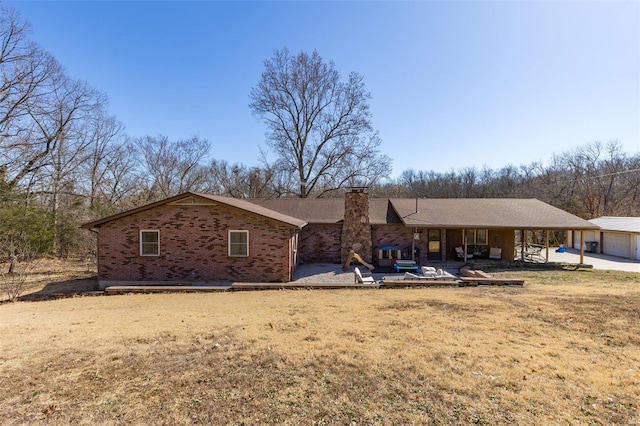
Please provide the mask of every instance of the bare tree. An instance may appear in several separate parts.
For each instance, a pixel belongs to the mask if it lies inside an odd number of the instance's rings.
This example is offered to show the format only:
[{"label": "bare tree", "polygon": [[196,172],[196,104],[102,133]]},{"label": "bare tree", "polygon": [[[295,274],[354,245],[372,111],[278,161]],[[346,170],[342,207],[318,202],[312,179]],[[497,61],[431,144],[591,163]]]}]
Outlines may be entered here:
[{"label": "bare tree", "polygon": [[210,192],[235,198],[275,198],[281,196],[284,191],[275,168],[247,167],[241,164],[237,164],[229,165],[225,160],[212,160],[209,172],[209,187],[207,188]]},{"label": "bare tree", "polygon": [[313,194],[320,196],[348,185],[371,185],[389,174],[391,160],[379,153],[380,139],[372,127],[369,105],[370,94],[365,90],[362,76],[354,72],[350,74],[346,82],[342,82],[333,62],[325,63],[316,51],[309,55],[304,52],[292,56],[286,48],[274,52],[273,58],[265,61],[265,69],[258,84],[251,91],[250,109],[258,117],[264,120],[269,129],[268,144],[275,156],[274,166],[291,177],[289,192],[304,199]]},{"label": "bare tree", "polygon": [[640,214],[640,153],[631,156],[624,152],[619,141],[614,140],[607,143],[592,142],[558,155],[553,155],[547,165],[537,162],[517,167],[509,165],[497,170],[485,167],[478,172],[473,167],[445,173],[430,171],[405,170],[396,181],[376,187],[376,195],[431,197],[482,197],[501,198],[505,197],[526,198],[534,197],[582,217],[591,218],[603,215],[625,216],[636,216]]},{"label": "bare tree", "polygon": [[576,199],[579,210],[576,214],[587,218],[591,218],[606,215],[612,215],[621,210],[629,195],[627,191],[631,189],[626,187],[625,180],[629,176],[625,176],[629,162],[627,157],[618,141],[612,141],[606,144],[597,141],[579,147],[573,150],[563,153],[559,158],[563,164],[566,172],[565,177],[570,187],[571,193],[564,195]]},{"label": "bare tree", "polygon": [[180,140],[176,142],[169,141],[168,137],[162,136],[155,137],[147,136],[136,140],[136,146],[141,155],[143,162],[142,166],[148,177],[149,199],[159,199],[175,195],[185,191],[196,191],[201,190],[207,185],[207,168],[201,163],[209,152],[211,145],[208,141],[197,137],[193,137],[187,140]]},{"label": "bare tree", "polygon": [[610,141],[605,146],[605,156],[599,164],[599,172],[598,183],[602,196],[602,215],[611,215],[621,210],[627,196],[624,184],[623,172],[625,171],[627,164],[627,158],[622,149],[622,145],[617,141]]},{"label": "bare tree", "polygon": [[104,208],[108,212],[126,196],[136,191],[140,178],[137,168],[135,148],[125,137],[123,125],[113,117],[98,113],[85,123],[82,130],[82,138],[87,142],[86,157],[82,165],[85,178],[83,187],[84,195],[88,202],[89,209],[99,214],[104,213]]},{"label": "bare tree", "polygon": [[100,108],[106,102],[104,96],[85,83],[70,79],[62,75],[57,77],[50,88],[51,92],[47,98],[34,99],[27,104],[28,119],[20,130],[21,137],[17,138],[13,151],[19,155],[10,185],[16,185],[29,174],[37,172],[41,168],[52,163],[50,157],[55,153],[59,143],[64,140],[76,139],[72,133],[76,130],[72,127],[79,121],[89,118],[94,111]]},{"label": "bare tree", "polygon": [[59,143],[64,140],[73,140],[73,126],[106,103],[103,95],[83,82],[69,78],[63,69],[53,57],[34,43],[27,39],[28,25],[20,21],[18,15],[11,9],[1,8],[0,16],[0,120],[0,166],[6,169],[5,185],[10,189],[22,183],[34,181],[31,175],[38,173],[40,169],[49,165]]},{"label": "bare tree", "polygon": [[115,145],[106,158],[106,162],[100,167],[104,169],[104,174],[99,182],[99,190],[98,194],[100,202],[100,207],[98,210],[94,199],[93,209],[99,214],[104,209],[111,209],[118,205],[120,209],[130,208],[139,204],[137,200],[141,200],[145,198],[140,194],[144,189],[144,184],[145,178],[139,171],[139,162],[137,156],[138,154],[135,145],[129,141],[124,143]]},{"label": "bare tree", "polygon": [[34,268],[37,253],[25,239],[9,237],[4,235],[0,237],[0,256],[4,255],[4,260],[8,260],[9,266],[7,271],[0,268],[0,292],[4,293],[10,302],[16,301],[30,286],[28,280],[28,273]]},{"label": "bare tree", "polygon": [[28,40],[29,25],[21,20],[18,14],[14,9],[3,7],[0,11],[0,134],[5,138],[16,135],[14,122],[20,120],[27,114],[25,108],[28,101],[33,98],[41,96],[47,92],[43,89],[54,75],[59,71],[59,66],[55,60],[35,43]]},{"label": "bare tree", "polygon": [[621,208],[620,214],[626,216],[640,216],[640,152],[635,155],[626,159],[625,164],[625,173],[621,173],[619,176],[622,182],[622,189],[626,195],[625,201]]}]

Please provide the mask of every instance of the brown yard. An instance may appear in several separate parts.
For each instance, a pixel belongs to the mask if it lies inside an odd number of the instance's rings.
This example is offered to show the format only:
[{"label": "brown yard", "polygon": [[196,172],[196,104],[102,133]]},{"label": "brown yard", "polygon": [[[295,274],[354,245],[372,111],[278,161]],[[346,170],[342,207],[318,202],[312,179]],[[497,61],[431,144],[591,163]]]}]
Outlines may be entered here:
[{"label": "brown yard", "polygon": [[[5,303],[0,306],[0,423],[5,424],[51,423],[56,424],[360,424],[613,424],[628,425],[640,423],[640,274],[594,271],[538,271],[517,273],[526,280],[525,288],[457,288],[398,290],[305,290],[196,294],[170,294],[78,297],[38,302]],[[91,281],[74,281],[88,287]]]}]

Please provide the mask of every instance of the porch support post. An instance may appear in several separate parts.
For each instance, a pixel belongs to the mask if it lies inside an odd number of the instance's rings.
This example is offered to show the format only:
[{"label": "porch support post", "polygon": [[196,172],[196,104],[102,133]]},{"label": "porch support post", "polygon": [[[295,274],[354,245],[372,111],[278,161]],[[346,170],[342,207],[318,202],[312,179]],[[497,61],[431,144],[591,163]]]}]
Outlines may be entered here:
[{"label": "porch support post", "polygon": [[413,228],[411,237],[412,243],[412,249],[411,260],[413,261],[417,260],[415,258],[415,233],[417,233],[417,228]]},{"label": "porch support post", "polygon": [[545,230],[545,246],[546,252],[545,259],[545,263],[548,263],[549,255],[549,231],[547,230]]},{"label": "porch support post", "polygon": [[464,260],[466,263],[467,257],[467,247],[466,232],[466,228],[463,228],[462,231],[462,241],[464,249]]},{"label": "porch support post", "polygon": [[448,249],[446,241],[447,241],[446,228],[442,228],[440,236],[441,242],[440,241],[441,247],[441,260],[446,262],[447,258],[447,251]]},{"label": "porch support post", "polygon": [[525,230],[523,229],[520,230],[521,242],[521,259],[523,263],[525,260]]},{"label": "porch support post", "polygon": [[583,264],[584,262],[584,230],[580,230],[580,264]]}]

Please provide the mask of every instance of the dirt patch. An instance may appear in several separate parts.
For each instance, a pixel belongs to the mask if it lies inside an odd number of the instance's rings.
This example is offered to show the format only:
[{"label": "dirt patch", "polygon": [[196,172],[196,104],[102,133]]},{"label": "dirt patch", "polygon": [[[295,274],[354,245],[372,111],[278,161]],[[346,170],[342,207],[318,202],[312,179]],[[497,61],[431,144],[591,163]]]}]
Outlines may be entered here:
[{"label": "dirt patch", "polygon": [[[39,300],[60,297],[68,297],[75,294],[84,294],[98,290],[95,265],[84,260],[72,259],[74,260],[51,258],[44,258],[36,261],[34,269],[29,271],[25,285],[25,289],[19,300]],[[7,295],[0,291],[0,303],[7,300]],[[0,269],[8,268],[8,264],[0,264]]]}]

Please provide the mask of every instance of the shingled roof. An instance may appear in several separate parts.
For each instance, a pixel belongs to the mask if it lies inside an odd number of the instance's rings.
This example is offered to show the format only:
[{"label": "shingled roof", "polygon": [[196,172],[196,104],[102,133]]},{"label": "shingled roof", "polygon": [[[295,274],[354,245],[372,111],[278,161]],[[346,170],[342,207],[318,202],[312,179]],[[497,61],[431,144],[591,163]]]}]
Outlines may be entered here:
[{"label": "shingled roof", "polygon": [[[251,202],[281,213],[302,219],[309,223],[324,224],[335,224],[342,223],[344,218],[345,202],[344,198],[280,198],[276,199],[250,199]],[[402,224],[402,222],[394,210],[389,203],[389,199],[385,198],[369,198],[369,218],[370,224],[378,225],[383,224]]]},{"label": "shingled roof", "polygon": [[91,222],[83,224],[82,227],[87,229],[96,228],[105,223],[163,205],[175,203],[185,202],[189,200],[194,204],[198,204],[198,198],[204,201],[210,201],[246,211],[280,222],[300,228],[304,227],[308,223],[303,220],[255,204],[245,200],[213,195],[191,192],[187,192],[164,200],[126,211]]},{"label": "shingled roof", "polygon": [[[374,225],[387,224],[402,224],[414,227],[471,228],[493,228],[566,230],[571,229],[598,229],[597,225],[536,199],[514,199],[466,198],[444,199],[404,199],[370,198],[369,203],[370,223]],[[273,199],[250,200],[252,202],[282,213],[302,219],[309,223],[327,224],[334,223],[342,223],[344,216],[344,199],[340,198],[322,199],[281,198]]]},{"label": "shingled roof", "polygon": [[[492,228],[531,229],[540,230],[599,229],[598,225],[585,220],[536,199],[491,199],[487,198],[425,199],[402,199],[370,198],[369,203],[369,221],[371,225],[392,224],[402,224],[413,227],[454,228]],[[246,200],[199,193],[188,192],[164,200],[84,224],[82,228],[96,228],[105,223],[165,204],[178,203],[192,198],[195,204],[198,200],[215,202],[243,210],[299,228],[304,227],[307,223],[326,224],[341,224],[344,219],[345,200],[341,198],[303,198],[256,199]]]},{"label": "shingled roof", "polygon": [[391,204],[405,225],[416,227],[468,228],[491,228],[498,229],[502,228],[543,230],[598,229],[597,225],[536,199],[455,198],[455,199],[402,199],[390,199]]}]

